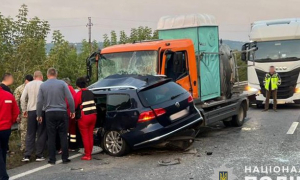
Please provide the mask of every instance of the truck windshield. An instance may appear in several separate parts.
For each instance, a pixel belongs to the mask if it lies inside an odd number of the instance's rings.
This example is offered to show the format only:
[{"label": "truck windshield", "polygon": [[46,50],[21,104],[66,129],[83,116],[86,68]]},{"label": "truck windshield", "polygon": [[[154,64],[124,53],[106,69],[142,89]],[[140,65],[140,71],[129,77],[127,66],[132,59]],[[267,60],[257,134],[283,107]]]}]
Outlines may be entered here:
[{"label": "truck windshield", "polygon": [[300,59],[300,40],[280,40],[282,41],[277,41],[257,42],[257,45],[258,49],[255,53],[255,61],[259,62],[282,61],[287,61],[296,60]]},{"label": "truck windshield", "polygon": [[104,78],[110,75],[117,74],[130,74],[151,75],[156,75],[157,73],[157,57],[158,59],[157,51],[134,51],[130,52],[125,52],[117,53],[103,54],[101,60],[100,58],[99,67],[99,78]]}]

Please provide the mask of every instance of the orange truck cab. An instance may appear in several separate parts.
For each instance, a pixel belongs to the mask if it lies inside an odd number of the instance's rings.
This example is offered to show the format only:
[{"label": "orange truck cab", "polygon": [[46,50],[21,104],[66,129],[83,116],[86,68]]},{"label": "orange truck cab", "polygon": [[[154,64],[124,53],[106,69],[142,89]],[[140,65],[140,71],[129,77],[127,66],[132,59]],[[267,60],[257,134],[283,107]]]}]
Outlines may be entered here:
[{"label": "orange truck cab", "polygon": [[[98,72],[101,72],[98,77],[102,78],[115,73],[127,73],[142,74],[161,75],[165,75],[170,78],[171,78],[183,87],[190,92],[195,99],[199,98],[197,72],[197,65],[196,65],[194,48],[192,40],[188,39],[183,39],[179,40],[163,40],[147,42],[140,42],[129,44],[125,44],[113,46],[105,48],[101,51],[101,58],[112,60],[115,62],[114,65],[104,63],[100,61]],[[178,62],[178,67],[173,65]]]},{"label": "orange truck cab", "polygon": [[[230,58],[230,50],[224,51],[219,43],[218,27],[213,16],[197,14],[192,15],[178,16],[173,17],[167,16],[160,19],[158,24],[159,40],[145,41],[117,45],[105,48],[98,52],[93,53],[87,60],[87,65],[88,79],[91,75],[92,64],[96,62],[97,72],[97,78],[101,79],[114,74],[130,74],[153,75],[164,75],[172,79],[190,92],[194,100],[196,107],[200,110],[205,121],[204,125],[208,125],[218,121],[223,121],[225,125],[231,125],[242,126],[248,107],[247,97],[240,95],[240,94],[233,96],[231,92],[232,82],[230,78],[232,75],[232,70],[227,62]],[[221,98],[224,94],[226,98]]]}]

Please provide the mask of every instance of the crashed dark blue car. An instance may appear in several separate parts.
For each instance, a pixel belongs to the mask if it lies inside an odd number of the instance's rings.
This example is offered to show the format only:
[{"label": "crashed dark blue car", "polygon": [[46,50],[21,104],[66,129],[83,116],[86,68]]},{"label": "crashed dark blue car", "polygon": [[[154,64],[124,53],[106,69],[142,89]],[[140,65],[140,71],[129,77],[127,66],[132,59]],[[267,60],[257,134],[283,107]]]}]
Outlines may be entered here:
[{"label": "crashed dark blue car", "polygon": [[196,133],[193,128],[199,126],[202,122],[202,118],[198,110],[195,108],[192,96],[187,91],[177,84],[164,77],[152,76],[126,75],[112,75],[97,82],[89,87],[95,95],[95,99],[97,106],[97,126],[101,127],[101,133],[99,133],[101,137],[102,146],[107,153],[114,156],[121,156],[125,154],[131,149],[135,149],[162,144],[167,144],[179,139],[188,141],[180,141],[183,143],[192,143],[194,138],[184,138],[187,137],[194,137]]}]

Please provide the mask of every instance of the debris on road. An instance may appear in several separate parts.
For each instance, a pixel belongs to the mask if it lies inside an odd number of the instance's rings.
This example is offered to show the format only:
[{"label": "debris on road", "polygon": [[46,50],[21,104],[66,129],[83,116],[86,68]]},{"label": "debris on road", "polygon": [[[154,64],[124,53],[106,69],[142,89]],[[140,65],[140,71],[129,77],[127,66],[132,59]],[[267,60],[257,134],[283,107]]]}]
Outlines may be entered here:
[{"label": "debris on road", "polygon": [[102,159],[98,157],[94,157],[93,159],[98,160],[102,160]]},{"label": "debris on road", "polygon": [[[97,146],[93,146],[92,155],[97,154],[102,152],[103,150],[101,147]],[[78,152],[82,154],[86,154],[84,152],[84,148],[80,148]]]},{"label": "debris on road", "polygon": [[206,152],[207,155],[212,155],[213,152]]},{"label": "debris on road", "polygon": [[190,149],[182,153],[187,154],[197,154],[197,149],[195,148],[191,149]]},{"label": "debris on road", "polygon": [[164,161],[160,161],[157,163],[161,166],[165,166],[176,165],[181,163],[181,159],[179,158],[177,158],[172,161],[166,161],[162,160]]},{"label": "debris on road", "polygon": [[78,170],[83,171],[83,168],[72,168],[69,170]]}]

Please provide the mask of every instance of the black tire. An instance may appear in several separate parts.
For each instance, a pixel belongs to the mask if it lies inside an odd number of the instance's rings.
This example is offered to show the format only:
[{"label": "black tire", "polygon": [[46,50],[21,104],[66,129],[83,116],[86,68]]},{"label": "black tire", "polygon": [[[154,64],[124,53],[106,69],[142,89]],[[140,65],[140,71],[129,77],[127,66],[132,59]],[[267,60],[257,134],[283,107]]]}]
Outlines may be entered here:
[{"label": "black tire", "polygon": [[126,142],[121,136],[120,132],[116,131],[106,131],[103,136],[102,142],[102,146],[106,153],[107,153],[112,156],[122,156],[128,153],[130,149]]},{"label": "black tire", "polygon": [[241,104],[241,105],[238,110],[238,114],[232,117],[232,119],[231,124],[236,127],[241,127],[244,123],[244,122],[246,115],[246,110],[245,105]]},{"label": "black tire", "polygon": [[232,94],[232,89],[233,85],[231,81],[232,71],[230,63],[230,50],[229,46],[228,46],[224,44],[220,45],[220,51],[222,54],[220,57],[220,62],[221,88],[221,92],[222,96],[224,99],[228,99],[231,98]]},{"label": "black tire", "polygon": [[223,121],[224,126],[227,127],[231,127],[232,125],[231,121]]},{"label": "black tire", "polygon": [[258,101],[256,101],[256,105],[257,109],[259,109],[263,108],[263,106],[262,102]]}]

